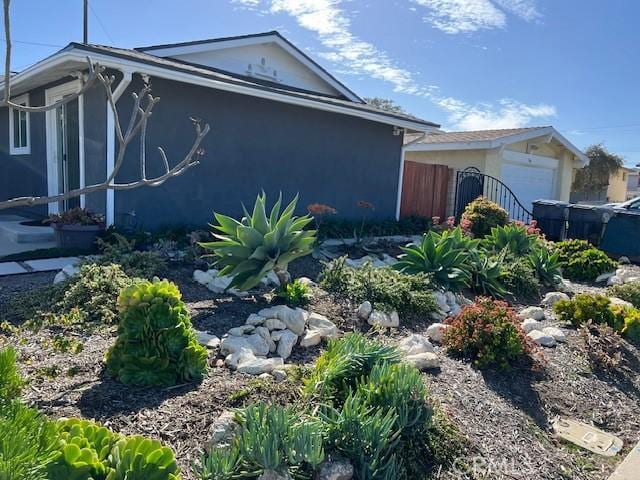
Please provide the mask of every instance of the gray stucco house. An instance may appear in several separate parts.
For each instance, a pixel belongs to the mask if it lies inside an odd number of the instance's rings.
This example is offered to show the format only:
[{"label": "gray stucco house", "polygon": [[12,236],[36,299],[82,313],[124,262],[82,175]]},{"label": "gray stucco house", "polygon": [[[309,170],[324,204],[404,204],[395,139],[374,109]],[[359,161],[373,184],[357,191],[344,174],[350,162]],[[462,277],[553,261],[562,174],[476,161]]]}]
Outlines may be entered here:
[{"label": "gray stucco house", "polygon": [[[104,66],[117,77],[115,89],[122,93],[117,103],[120,116],[128,119],[133,101],[131,94],[142,87],[144,78],[149,77],[154,95],[162,99],[154,110],[147,137],[148,152],[160,145],[175,162],[191,147],[195,132],[190,117],[197,117],[210,124],[211,131],[202,144],[206,152],[199,165],[155,188],[145,187],[128,191],[103,191],[63,203],[28,209],[19,213],[40,217],[78,204],[105,214],[109,224],[128,223],[133,218],[146,229],[171,224],[202,225],[211,220],[213,210],[234,215],[241,213],[241,202],[251,205],[260,189],[275,197],[281,190],[287,199],[299,192],[301,211],[310,203],[324,203],[335,207],[342,217],[358,217],[357,200],[367,200],[375,205],[375,216],[396,217],[399,211],[403,133],[436,131],[436,124],[409,116],[380,111],[370,106],[276,31],[251,35],[131,49],[74,43],[14,76],[11,90],[15,100],[34,106],[54,101],[79,89],[78,72],[86,71],[87,57]],[[113,116],[107,105],[103,88],[97,85],[76,100],[57,110],[40,114],[26,114],[8,110],[0,113],[0,198],[57,193],[103,180],[114,159]],[[136,179],[138,148],[134,145],[118,180]],[[160,158],[149,155],[149,163],[160,166]]]}]

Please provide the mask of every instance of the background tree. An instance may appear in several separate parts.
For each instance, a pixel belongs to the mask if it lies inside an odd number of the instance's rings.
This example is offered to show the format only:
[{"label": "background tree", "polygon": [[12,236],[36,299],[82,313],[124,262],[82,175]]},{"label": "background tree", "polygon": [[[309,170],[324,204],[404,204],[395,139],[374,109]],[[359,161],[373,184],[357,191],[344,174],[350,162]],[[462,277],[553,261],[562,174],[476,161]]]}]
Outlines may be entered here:
[{"label": "background tree", "polygon": [[586,193],[587,197],[589,193],[597,193],[607,188],[609,184],[610,176],[614,174],[623,166],[624,162],[623,158],[610,152],[601,144],[598,144],[588,147],[585,153],[589,159],[589,165],[577,171],[572,188],[573,191]]},{"label": "background tree", "polygon": [[376,108],[393,113],[402,114],[407,114],[403,107],[399,105],[393,100],[380,97],[365,97],[364,99],[366,103]]}]

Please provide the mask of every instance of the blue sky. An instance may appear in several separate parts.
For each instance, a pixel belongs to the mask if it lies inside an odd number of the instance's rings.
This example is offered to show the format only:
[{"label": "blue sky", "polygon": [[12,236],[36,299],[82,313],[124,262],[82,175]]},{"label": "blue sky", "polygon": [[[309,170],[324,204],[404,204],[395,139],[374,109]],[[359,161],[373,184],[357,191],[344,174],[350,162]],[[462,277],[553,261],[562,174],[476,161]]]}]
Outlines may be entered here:
[{"label": "blue sky", "polygon": [[[628,164],[640,163],[640,64],[638,57],[640,38],[636,20],[640,17],[640,2],[629,0],[179,0],[90,0],[90,42],[129,47],[249,33],[277,29],[362,96],[390,97],[413,114],[442,124],[447,131],[552,124],[581,148],[601,141],[612,151],[623,156]],[[82,41],[82,0],[12,0],[13,70],[20,70],[72,41]]]}]

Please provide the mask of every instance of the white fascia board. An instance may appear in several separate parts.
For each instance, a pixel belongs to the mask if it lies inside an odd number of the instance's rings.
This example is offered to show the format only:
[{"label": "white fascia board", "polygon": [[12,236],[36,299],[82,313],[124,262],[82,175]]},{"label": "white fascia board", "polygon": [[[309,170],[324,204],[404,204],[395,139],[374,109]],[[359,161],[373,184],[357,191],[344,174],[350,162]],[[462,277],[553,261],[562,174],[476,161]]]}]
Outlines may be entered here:
[{"label": "white fascia board", "polygon": [[[476,141],[474,142],[457,142],[435,143],[410,143],[404,147],[405,151],[440,151],[463,150],[490,149],[495,148],[490,141]],[[435,132],[437,129],[433,128]]]},{"label": "white fascia board", "polygon": [[89,54],[70,51],[64,54],[71,59],[80,60],[90,57],[92,61],[96,61],[107,68],[122,69],[127,69],[137,73],[144,73],[153,77],[192,84],[266,99],[321,110],[353,116],[377,122],[423,132],[436,130],[436,128],[408,120],[396,119],[364,110],[353,109],[348,107],[330,104],[300,97],[223,82],[218,80],[197,75],[156,66],[121,58],[116,59],[108,55],[93,52]]},{"label": "white fascia board", "polygon": [[154,48],[142,49],[140,51],[161,57],[169,57],[232,48],[270,43],[276,44],[304,65],[324,81],[344,95],[350,100],[359,103],[363,103],[363,100],[348,89],[321,69],[308,58],[277,35],[269,35],[249,38],[233,39],[217,42],[213,41],[209,43],[204,42],[197,44],[168,47],[158,49]]}]

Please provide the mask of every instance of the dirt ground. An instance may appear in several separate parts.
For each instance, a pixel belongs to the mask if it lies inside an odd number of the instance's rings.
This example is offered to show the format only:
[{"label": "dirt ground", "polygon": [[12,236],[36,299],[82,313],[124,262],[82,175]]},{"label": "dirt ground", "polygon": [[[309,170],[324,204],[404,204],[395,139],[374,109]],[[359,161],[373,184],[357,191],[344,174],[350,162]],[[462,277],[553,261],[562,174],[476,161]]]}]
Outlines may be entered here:
[{"label": "dirt ground", "polygon": [[[438,479],[569,479],[602,480],[608,478],[614,467],[637,441],[640,430],[640,355],[637,348],[629,345],[630,361],[636,371],[611,375],[594,372],[585,358],[580,340],[575,330],[567,329],[568,342],[545,350],[546,366],[542,372],[534,373],[516,368],[506,373],[499,372],[483,373],[441,351],[441,370],[423,375],[434,403],[443,409],[468,442],[468,452],[450,469],[435,475]],[[174,449],[185,479],[195,479],[191,467],[206,444],[211,423],[221,411],[263,399],[285,404],[297,401],[299,384],[288,381],[279,384],[232,372],[223,366],[216,366],[216,351],[210,357],[211,370],[202,383],[165,388],[134,388],[118,384],[103,373],[103,356],[114,340],[114,331],[77,333],[77,337],[85,346],[79,354],[57,352],[52,348],[51,341],[56,332],[43,330],[36,333],[24,331],[18,335],[1,334],[0,342],[13,344],[20,350],[20,364],[30,383],[24,393],[25,400],[55,418],[77,416],[94,419],[123,434],[141,434],[158,438]],[[243,324],[247,316],[268,305],[268,294],[242,298],[214,294],[191,279],[192,266],[172,266],[165,275],[180,286],[196,328],[221,336],[231,327]],[[566,416],[590,423],[623,439],[625,446],[624,452],[610,461],[554,439],[549,423],[557,416]],[[327,316],[346,331],[366,328],[355,316],[353,306],[318,289],[309,309]],[[51,282],[54,274],[28,274],[0,278],[0,321],[6,314],[10,299],[16,294]],[[306,257],[291,266],[292,275],[315,278],[320,269],[318,262]],[[310,366],[322,349],[318,347],[308,350],[296,349],[289,362]],[[427,321],[412,328],[418,334],[429,326]],[[409,333],[408,327],[393,333],[394,338]],[[547,311],[548,324],[557,325],[551,313]]]}]

